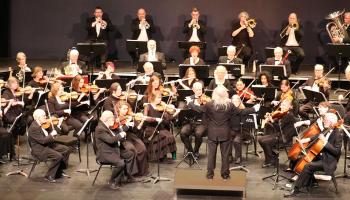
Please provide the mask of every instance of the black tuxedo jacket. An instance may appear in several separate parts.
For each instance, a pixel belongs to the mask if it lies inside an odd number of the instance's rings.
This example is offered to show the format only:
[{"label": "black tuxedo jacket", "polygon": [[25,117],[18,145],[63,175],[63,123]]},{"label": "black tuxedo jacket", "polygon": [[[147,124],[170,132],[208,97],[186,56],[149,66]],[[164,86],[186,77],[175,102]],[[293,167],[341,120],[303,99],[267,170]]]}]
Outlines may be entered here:
[{"label": "black tuxedo jacket", "polygon": [[[299,28],[295,30],[295,37],[297,41],[299,44],[300,47],[301,45],[300,43],[302,38],[304,34],[302,25],[299,22]],[[287,35],[282,38],[281,39],[281,45],[284,46],[285,46],[286,43],[288,39],[288,36]],[[280,32],[281,32],[287,27],[289,23],[288,22],[284,22],[282,26]]]},{"label": "black tuxedo jacket", "polygon": [[33,121],[28,130],[29,137],[28,139],[32,150],[32,154],[36,156],[41,160],[46,160],[47,158],[48,152],[50,148],[50,146],[54,144],[54,138],[50,135],[46,136],[40,125],[35,121]]},{"label": "black tuxedo jacket", "polygon": [[[206,32],[206,25],[203,20],[198,20],[198,24],[200,25],[200,29],[197,30],[197,34],[200,41],[202,42],[206,41],[204,39],[204,36]],[[184,32],[186,35],[185,40],[187,41],[191,38],[193,30],[192,27],[188,27],[188,25],[191,21],[191,18],[190,20],[186,20],[184,24],[183,34]]]},{"label": "black tuxedo jacket", "polygon": [[[139,29],[140,20],[138,18],[134,18],[136,19],[133,19],[131,25],[132,35],[132,39],[134,40],[138,39],[139,35],[141,31],[141,29]],[[155,31],[153,21],[151,16],[147,15],[146,18],[146,20],[150,26],[146,31],[147,33],[148,39],[153,39],[152,35]]]},{"label": "black tuxedo jacket", "polygon": [[97,37],[96,28],[97,27],[92,27],[92,23],[96,21],[96,18],[94,17],[88,18],[87,21],[86,25],[86,29],[88,33],[88,40],[104,41],[108,40],[108,32],[112,30],[112,26],[113,27],[110,19],[104,16],[103,15],[102,19],[107,22],[107,25],[105,29],[100,28],[100,33]]}]

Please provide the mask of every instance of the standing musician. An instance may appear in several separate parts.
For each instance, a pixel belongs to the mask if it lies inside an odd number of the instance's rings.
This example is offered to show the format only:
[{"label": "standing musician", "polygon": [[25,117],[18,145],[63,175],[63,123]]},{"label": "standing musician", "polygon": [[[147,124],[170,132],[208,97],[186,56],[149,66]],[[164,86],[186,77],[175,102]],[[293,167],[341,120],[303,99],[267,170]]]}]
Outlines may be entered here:
[{"label": "standing musician", "polygon": [[[303,187],[310,187],[316,184],[315,183],[314,172],[319,171],[324,171],[326,175],[333,175],[337,167],[338,161],[341,155],[342,137],[340,130],[337,127],[338,117],[333,113],[326,113],[323,120],[324,131],[317,135],[311,138],[305,138],[298,141],[301,143],[311,142],[310,150],[312,150],[315,145],[320,145],[320,152],[314,152],[319,154],[317,156],[314,160],[311,160],[306,163],[294,184],[294,188],[290,192],[285,194],[284,197],[293,197],[297,195]],[[305,157],[304,160],[309,159]]]},{"label": "standing musician", "polygon": [[[230,153],[230,163],[233,162],[236,164],[241,164],[242,160],[242,141],[244,137],[244,132],[248,131],[243,128],[242,130],[242,126],[244,122],[245,117],[249,114],[251,113],[245,111],[243,115],[243,113],[239,114],[236,113],[236,114],[232,116],[230,121],[231,127],[232,143]],[[245,107],[239,96],[240,95],[233,95],[231,100],[233,105],[237,108],[238,108],[244,111]],[[233,159],[232,152],[232,146],[234,147],[235,152],[235,156]],[[253,110],[250,109],[250,112],[253,113]]]},{"label": "standing musician", "polygon": [[136,126],[135,119],[137,115],[132,112],[130,104],[125,101],[119,101],[115,106],[115,116],[117,116],[118,125],[117,129],[126,132],[126,140],[124,140],[120,143],[125,150],[130,151],[135,155],[135,163],[137,170],[134,170],[133,176],[145,176],[149,174],[149,168],[147,156],[147,150],[145,145],[141,139],[135,134],[134,126]]},{"label": "standing musician", "polygon": [[278,161],[278,154],[274,153],[273,148],[277,142],[281,142],[281,144],[287,144],[291,143],[293,138],[296,134],[294,127],[296,120],[294,113],[292,111],[293,107],[291,99],[283,99],[280,104],[280,109],[276,110],[271,113],[267,113],[265,116],[266,123],[264,133],[266,134],[262,136],[258,136],[258,141],[260,145],[263,149],[265,157],[265,161],[262,167],[264,168],[276,165]]},{"label": "standing musician", "polygon": [[[328,100],[330,92],[331,88],[331,83],[329,79],[323,75],[324,69],[323,65],[319,64],[316,64],[314,68],[314,77],[309,78],[302,86],[303,88],[318,92],[322,92]],[[305,119],[309,119],[308,113],[313,112],[313,107],[316,106],[312,101],[308,101],[299,108],[299,115]]]},{"label": "standing musician", "polygon": [[61,75],[72,76],[77,76],[75,75],[86,73],[86,65],[82,62],[78,60],[79,58],[79,51],[75,49],[71,49],[69,53],[69,60],[62,63],[61,68]]},{"label": "standing musician", "polygon": [[71,115],[72,111],[72,102],[74,98],[78,98],[78,95],[74,95],[73,93],[65,93],[62,84],[58,82],[53,84],[52,83],[51,89],[48,96],[48,106],[51,114],[59,118],[63,117],[67,118],[62,122],[61,127],[61,129],[63,134],[68,134],[69,130],[70,132],[69,126],[72,126],[74,131],[73,135],[76,136],[79,130],[82,128],[83,124],[79,120],[75,118]]},{"label": "standing musician", "polygon": [[[195,105],[191,98],[186,98],[189,108],[194,110],[205,115],[207,125],[208,141],[208,154],[207,179],[213,179],[214,175],[214,171],[216,163],[216,154],[218,145],[220,145],[221,156],[222,160],[221,177],[225,180],[230,178],[229,163],[230,148],[231,144],[230,121],[233,115],[239,114],[250,113],[251,109],[241,110],[233,105],[230,100],[226,88],[221,86],[216,87],[214,90],[212,96],[212,101],[200,106]],[[255,105],[252,109],[258,111],[261,105]]]},{"label": "standing musician", "polygon": [[219,67],[218,65],[214,71],[214,79],[211,80],[208,87],[209,90],[213,90],[218,86],[220,85],[225,87],[227,90],[230,96],[232,95],[234,91],[233,87],[231,83],[227,78],[227,71],[226,67],[219,65]]},{"label": "standing musician", "polygon": [[240,64],[242,64],[242,59],[237,57],[236,52],[236,47],[232,45],[229,45],[227,48],[227,56],[220,56],[218,62],[219,64],[222,63]]},{"label": "standing musician", "polygon": [[245,11],[241,11],[238,16],[239,22],[234,23],[233,25],[232,38],[232,45],[236,46],[238,48],[243,48],[241,53],[239,57],[243,59],[243,63],[247,66],[250,58],[252,54],[253,50],[251,39],[252,38],[254,37],[254,33],[253,29],[256,25],[249,25],[248,21],[249,19],[249,14]]},{"label": "standing musician", "polygon": [[292,70],[291,70],[293,74],[297,74],[299,68],[305,56],[305,54],[303,48],[302,48],[300,43],[304,33],[303,32],[302,26],[299,21],[296,13],[290,13],[288,18],[288,22],[284,23],[283,23],[280,36],[281,38],[281,45],[285,51],[290,50],[292,51],[292,56],[296,57],[292,61],[291,66],[292,64]]},{"label": "standing musician", "polygon": [[206,32],[206,25],[203,21],[199,19],[200,15],[199,10],[195,7],[193,7],[191,13],[191,19],[185,21],[183,31],[186,35],[186,41],[195,42],[204,42],[204,36]]},{"label": "standing musician", "polygon": [[104,14],[102,8],[98,6],[94,8],[94,16],[90,18],[87,19],[87,22],[86,29],[88,33],[88,39],[94,41],[107,41],[108,39],[108,34],[111,30],[113,26],[110,20],[107,15]]},{"label": "standing musician", "polygon": [[[194,119],[191,121],[186,121],[182,123],[182,126],[180,132],[181,141],[185,144],[184,145],[188,152],[193,152],[195,158],[198,159],[199,157],[199,150],[203,140],[204,135],[206,131],[205,119],[203,114],[201,114],[200,119]],[[206,96],[203,92],[203,84],[200,82],[195,82],[193,85],[192,90],[195,94],[189,97],[194,103],[194,104],[199,106],[207,102],[210,98]],[[195,144],[194,149],[192,146],[190,137],[192,136],[196,137],[195,138]]]},{"label": "standing musician", "polygon": [[205,63],[203,59],[199,57],[201,49],[197,46],[191,46],[189,50],[190,56],[190,57],[185,59],[184,62],[184,64],[195,65],[204,65]]},{"label": "standing musician", "polygon": [[132,38],[134,40],[143,41],[147,41],[150,39],[152,39],[152,35],[155,31],[155,30],[152,18],[151,16],[146,14],[146,12],[144,8],[140,8],[137,12],[137,18],[133,19],[131,24]]},{"label": "standing musician", "polygon": [[274,50],[274,58],[267,58],[266,63],[266,64],[271,65],[284,65],[286,69],[287,76],[288,78],[291,74],[292,70],[291,71],[291,66],[290,62],[287,58],[288,55],[287,55],[283,57],[283,49],[280,47],[276,47]]},{"label": "standing musician", "polygon": [[[161,91],[157,90],[149,94],[148,103],[144,105],[144,116],[147,116],[145,120],[144,128],[142,128],[142,122],[139,128],[144,131],[144,141],[148,143],[148,158],[152,161],[159,160],[169,164],[173,163],[173,160],[176,160],[176,150],[177,150],[175,138],[169,130],[170,122],[175,114],[171,111],[175,109],[173,105],[168,105],[164,102],[162,102],[162,95]],[[172,156],[172,160],[168,160],[167,155],[170,152]],[[156,131],[155,129],[159,123],[158,129]],[[159,147],[160,151],[157,151]]]},{"label": "standing musician", "polygon": [[237,95],[241,98],[244,103],[248,103],[250,104],[252,103],[256,100],[256,96],[255,96],[253,91],[249,88],[247,88],[246,89],[245,84],[242,79],[238,79],[236,83],[236,86],[235,91]]},{"label": "standing musician", "polygon": [[95,79],[119,79],[119,75],[118,77],[115,73],[115,66],[113,62],[109,61],[105,63],[105,71],[100,71],[97,78]]},{"label": "standing musician", "polygon": [[45,77],[44,74],[42,67],[38,66],[34,67],[32,75],[33,79],[28,84],[28,86],[31,86],[33,88],[44,89],[49,81],[49,79],[46,75]]},{"label": "standing musician", "polygon": [[126,166],[124,158],[129,158],[130,156],[121,152],[120,147],[120,142],[126,137],[126,133],[122,131],[118,134],[115,134],[109,127],[113,126],[115,122],[114,114],[110,111],[104,111],[101,115],[100,119],[97,126],[95,130],[96,145],[97,149],[97,154],[96,158],[99,162],[106,163],[111,163],[113,167],[112,168],[112,173],[111,177],[109,181],[110,188],[115,190],[120,189],[122,177],[123,177],[125,166]]},{"label": "standing musician", "polygon": [[13,70],[13,74],[18,78],[21,83],[24,75],[23,71],[24,72],[31,72],[31,68],[27,65],[27,58],[24,52],[18,52],[16,56],[17,66],[15,66]]},{"label": "standing musician", "polygon": [[50,134],[44,127],[44,124],[50,123],[50,119],[47,119],[45,111],[41,109],[36,109],[33,114],[34,121],[31,124],[28,130],[29,135],[28,136],[29,143],[32,150],[32,154],[36,157],[41,161],[46,161],[50,158],[51,164],[48,171],[45,176],[46,180],[50,182],[55,182],[57,178],[65,177],[69,178],[71,177],[66,174],[62,171],[68,167],[68,161],[71,150],[70,148],[64,145],[59,144],[55,143],[54,138],[57,134],[56,130],[51,130]]},{"label": "standing musician", "polygon": [[157,51],[157,45],[155,40],[149,40],[147,43],[148,52],[144,53],[140,55],[139,62],[151,62],[158,61],[162,63],[163,69],[166,69],[166,61],[164,53],[160,52]]},{"label": "standing musician", "polygon": [[[194,83],[198,82],[198,81],[202,82],[197,77],[196,71],[191,67],[189,67],[186,71],[184,77],[181,79],[180,78],[178,89],[182,89],[189,90],[192,88],[193,88]],[[187,80],[182,80],[183,79],[189,79]]]}]

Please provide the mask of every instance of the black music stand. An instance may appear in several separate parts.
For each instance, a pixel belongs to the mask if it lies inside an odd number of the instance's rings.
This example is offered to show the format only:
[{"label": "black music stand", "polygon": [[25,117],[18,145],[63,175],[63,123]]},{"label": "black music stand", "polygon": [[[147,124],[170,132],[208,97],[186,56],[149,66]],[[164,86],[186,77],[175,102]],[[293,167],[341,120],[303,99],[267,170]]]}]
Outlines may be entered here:
[{"label": "black music stand", "polygon": [[303,88],[302,91],[304,94],[306,98],[307,99],[312,102],[317,103],[324,102],[322,101],[327,101],[327,99],[323,93],[321,92],[319,92]]},{"label": "black music stand", "polygon": [[0,79],[4,80],[8,80],[10,73],[10,71],[2,71],[4,72],[0,72]]},{"label": "black music stand", "polygon": [[48,98],[48,95],[49,91],[45,92],[40,91],[36,92],[33,98],[33,102],[36,102],[35,106],[35,110],[36,109],[41,106],[45,104],[45,100],[49,99]]},{"label": "black music stand", "polygon": [[271,58],[272,57],[273,59],[274,55],[274,49],[276,48],[272,47],[265,47],[264,51],[265,55],[265,58]]},{"label": "black music stand", "polygon": [[94,67],[97,67],[97,56],[102,56],[106,53],[107,49],[107,44],[104,42],[85,42],[81,43],[77,43],[77,49],[81,55],[88,57],[92,64],[88,66],[91,66],[89,70],[89,82],[92,82],[92,76],[94,72]]},{"label": "black music stand", "polygon": [[267,99],[267,100],[271,100],[275,99],[276,88],[277,89],[279,88],[273,87],[267,87],[260,85],[252,85],[252,90],[256,96],[260,97],[264,96],[264,100]]},{"label": "black music stand", "polygon": [[[163,66],[161,62],[157,61],[151,61],[150,63],[154,64],[153,65],[154,72],[156,72],[160,74],[162,78],[163,76],[164,78]],[[144,70],[143,65],[147,62],[139,62],[137,68],[136,72],[137,74],[141,73],[144,73]]]},{"label": "black music stand", "polygon": [[[189,48],[192,46],[198,46],[201,50],[205,50],[206,48],[207,43],[205,42],[198,42],[182,41],[178,41],[178,48],[183,50],[185,52],[184,56],[187,57],[185,56],[189,55]],[[203,55],[203,51],[201,51],[201,55]]]},{"label": "black music stand", "polygon": [[263,64],[259,65],[259,71],[260,73],[264,71],[266,71],[268,72],[275,77],[276,76],[280,78],[278,79],[286,78],[288,76],[287,73],[285,65],[272,65]]},{"label": "black music stand", "polygon": [[118,79],[99,79],[95,80],[95,84],[100,88],[105,88],[109,89],[112,84],[116,82],[119,83],[122,89],[122,90],[126,90],[126,86],[127,80],[128,79],[122,78]]},{"label": "black music stand", "polygon": [[138,94],[144,94],[147,88],[148,84],[135,84],[134,87],[134,91]]},{"label": "black music stand", "polygon": [[205,94],[206,95],[210,97],[212,97],[213,90],[206,89],[204,92]]},{"label": "black music stand", "polygon": [[178,89],[177,91],[178,95],[177,100],[180,101],[185,101],[185,98],[194,94],[195,93],[191,90],[183,89]]},{"label": "black music stand", "polygon": [[218,54],[219,58],[221,56],[227,56],[227,47],[229,46],[221,46],[223,47],[219,47],[218,50]]},{"label": "black music stand", "polygon": [[185,74],[188,68],[191,67],[196,71],[197,77],[197,78],[202,80],[209,77],[209,65],[194,65],[184,64],[180,64],[179,67],[179,76],[180,78],[184,77]]},{"label": "black music stand", "polygon": [[337,59],[338,69],[338,87],[335,91],[336,94],[336,92],[341,90],[340,85],[340,77],[341,71],[340,73],[342,62],[342,57],[350,58],[350,45],[348,44],[338,44],[328,43],[326,46],[326,51],[329,56],[332,56],[336,58]]},{"label": "black music stand", "polygon": [[134,63],[134,59],[132,60],[133,62],[133,66],[135,66],[135,63],[139,60],[139,56],[143,53],[147,52],[148,50],[147,45],[147,41],[143,41],[127,39],[126,42],[126,48],[128,52],[136,57],[136,62]]},{"label": "black music stand", "polygon": [[245,65],[243,64],[226,63],[225,63],[219,63],[219,65],[221,65],[225,67],[226,67],[226,68],[228,72],[228,74],[230,74],[235,77],[238,78],[245,74]]}]

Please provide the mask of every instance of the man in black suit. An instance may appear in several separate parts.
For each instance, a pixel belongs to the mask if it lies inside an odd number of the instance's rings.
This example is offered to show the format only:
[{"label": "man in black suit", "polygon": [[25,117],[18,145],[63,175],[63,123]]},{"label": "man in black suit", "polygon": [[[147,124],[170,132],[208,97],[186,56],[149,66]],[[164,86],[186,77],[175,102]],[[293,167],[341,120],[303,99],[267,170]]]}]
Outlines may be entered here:
[{"label": "man in black suit", "polygon": [[341,155],[342,139],[341,133],[339,129],[334,127],[337,123],[338,119],[335,113],[327,113],[324,118],[323,123],[322,132],[318,135],[311,138],[305,138],[299,141],[302,143],[308,142],[313,143],[314,140],[318,140],[322,142],[324,146],[319,155],[318,158],[309,163],[305,165],[298,178],[294,184],[294,189],[290,192],[285,194],[284,197],[293,197],[297,195],[303,187],[309,187],[315,184],[314,172],[319,171],[324,171],[326,175],[333,175],[337,167],[338,161]]},{"label": "man in black suit", "polygon": [[193,8],[191,14],[191,19],[185,21],[184,26],[183,32],[186,34],[186,41],[195,42],[204,42],[204,36],[206,32],[206,26],[205,22],[199,19],[200,14],[198,9],[197,8]]},{"label": "man in black suit", "polygon": [[205,119],[207,124],[208,142],[208,154],[207,179],[213,179],[214,175],[214,171],[216,163],[216,156],[217,148],[220,144],[221,155],[222,161],[221,173],[221,177],[225,180],[230,178],[229,163],[230,148],[231,144],[230,120],[233,115],[243,114],[243,115],[251,113],[260,109],[260,105],[256,105],[251,108],[241,110],[233,105],[230,101],[226,87],[219,86],[214,89],[212,96],[212,101],[205,104],[201,106],[195,105],[191,98],[186,98],[186,101],[189,102],[188,107],[196,111],[205,115]]},{"label": "man in black suit", "polygon": [[236,47],[232,45],[231,45],[227,47],[227,56],[220,56],[218,62],[219,63],[223,63],[238,64],[242,64],[242,59],[241,59],[237,57],[236,56]]},{"label": "man in black suit", "polygon": [[166,62],[164,53],[157,51],[157,45],[155,40],[149,40],[147,43],[148,52],[145,53],[140,55],[139,62],[161,62],[164,70],[166,67]]},{"label": "man in black suit", "polygon": [[274,57],[272,58],[267,58],[267,59],[265,63],[268,65],[284,65],[286,69],[286,71],[287,77],[281,77],[284,78],[288,78],[291,74],[291,65],[289,60],[288,59],[284,61],[283,60],[283,49],[280,47],[276,47],[274,50]]},{"label": "man in black suit", "polygon": [[70,49],[68,57],[69,56],[67,61],[63,62],[62,62],[60,70],[62,74],[66,75],[67,76],[75,76],[79,74],[86,74],[87,71],[85,63],[79,60],[79,54],[78,50],[74,49]]},{"label": "man in black suit", "polygon": [[101,116],[98,125],[95,130],[95,134],[97,150],[97,160],[102,163],[111,163],[113,166],[112,174],[109,182],[110,188],[115,190],[120,188],[121,181],[126,164],[121,154],[120,147],[121,140],[125,138],[127,133],[121,132],[117,135],[108,128],[114,125],[115,119],[113,113],[110,111],[104,111]]},{"label": "man in black suit", "polygon": [[94,16],[90,18],[87,19],[86,29],[88,32],[88,39],[93,41],[97,41],[106,42],[108,39],[108,32],[111,31],[112,25],[112,24],[109,18],[105,15],[104,14],[102,8],[97,6],[94,11]]},{"label": "man in black suit", "polygon": [[147,14],[144,8],[139,8],[137,14],[137,18],[133,19],[131,25],[132,35],[132,39],[135,40],[143,41],[147,41],[150,39],[152,39],[152,35],[155,31],[153,21],[151,16],[147,15]]},{"label": "man in black suit", "polygon": [[46,172],[45,178],[50,182],[56,182],[55,179],[62,177],[70,177],[62,171],[68,167],[68,161],[69,155],[71,151],[69,147],[59,144],[55,143],[54,137],[58,134],[54,129],[50,134],[46,130],[41,127],[47,120],[45,111],[41,109],[34,110],[33,116],[34,120],[28,130],[29,138],[28,138],[32,153],[32,155],[36,157],[41,161],[45,161],[49,158],[52,162],[47,173]]},{"label": "man in black suit", "polygon": [[280,36],[281,38],[281,45],[285,51],[289,50],[293,51],[291,57],[293,57],[292,64],[291,62],[292,68],[292,73],[297,74],[299,68],[305,56],[304,50],[301,46],[301,40],[303,36],[303,31],[302,26],[298,20],[296,13],[291,13],[288,18],[288,22],[284,23],[283,23]]}]

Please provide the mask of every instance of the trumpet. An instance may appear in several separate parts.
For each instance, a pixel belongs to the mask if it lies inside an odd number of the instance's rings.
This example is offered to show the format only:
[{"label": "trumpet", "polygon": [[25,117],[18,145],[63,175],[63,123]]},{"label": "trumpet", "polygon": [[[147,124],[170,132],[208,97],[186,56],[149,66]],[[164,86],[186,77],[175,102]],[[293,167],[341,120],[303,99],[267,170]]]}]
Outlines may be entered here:
[{"label": "trumpet", "polygon": [[150,28],[150,26],[148,22],[147,23],[146,19],[142,19],[140,23],[141,27],[144,27],[146,29]]},{"label": "trumpet", "polygon": [[289,24],[281,31],[280,36],[282,38],[284,38],[287,34],[286,33],[288,29],[288,28],[299,29],[299,24],[297,23],[292,23],[290,24]]},{"label": "trumpet", "polygon": [[247,20],[247,26],[253,29],[254,28],[255,28],[257,24],[256,19],[251,19]]}]

